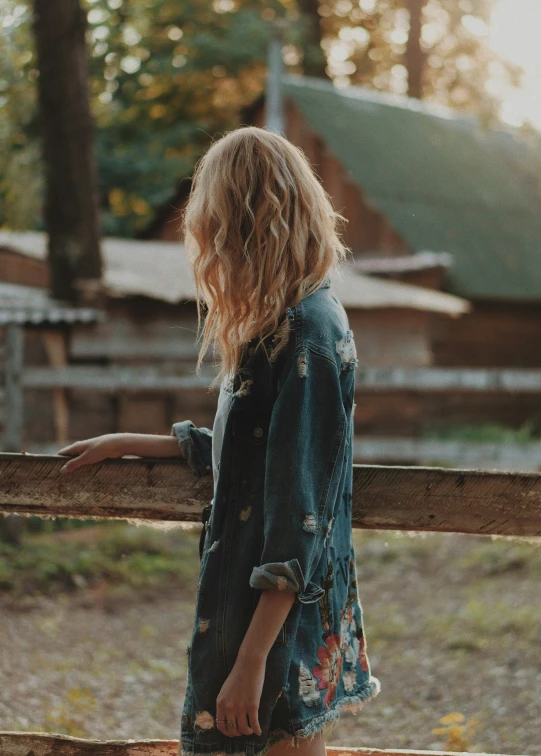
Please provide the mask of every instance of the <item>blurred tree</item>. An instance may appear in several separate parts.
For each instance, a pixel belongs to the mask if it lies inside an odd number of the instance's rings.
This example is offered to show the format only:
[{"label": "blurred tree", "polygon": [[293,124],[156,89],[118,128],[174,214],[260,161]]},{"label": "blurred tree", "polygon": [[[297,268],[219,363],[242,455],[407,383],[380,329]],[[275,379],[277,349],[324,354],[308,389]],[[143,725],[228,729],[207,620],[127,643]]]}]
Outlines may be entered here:
[{"label": "blurred tree", "polygon": [[319,12],[320,4],[320,0],[297,0],[298,5],[298,9],[301,15],[301,21],[304,25],[304,32],[302,40],[303,53],[302,66],[303,74],[309,76],[313,76],[321,78],[327,78],[327,61],[322,46],[322,39],[323,31]]},{"label": "blurred tree", "polygon": [[421,99],[423,94],[423,76],[425,65],[425,56],[422,46],[422,31],[423,9],[427,0],[407,0],[407,8],[409,15],[409,23],[408,38],[406,46],[405,59],[407,72],[408,88],[408,95],[415,98]]},{"label": "blurred tree", "polygon": [[25,5],[8,2],[0,2],[0,26],[4,30],[0,37],[0,141],[2,145],[0,152],[0,224],[13,229],[26,229],[39,213],[43,183],[41,171],[35,168],[40,165],[40,150],[35,119],[37,104],[37,95],[35,83],[37,71],[32,65],[33,54],[29,42],[29,13]]},{"label": "blurred tree", "polygon": [[440,104],[476,112],[486,120],[497,119],[502,95],[506,88],[520,85],[520,68],[502,59],[491,49],[488,38],[490,16],[495,0],[360,0],[355,4],[349,0],[321,0],[319,11],[324,28],[322,43],[327,54],[329,75],[340,84],[359,84],[399,94],[405,93]]},{"label": "blurred tree", "polygon": [[45,226],[47,232],[52,294],[57,298],[76,301],[78,297],[77,283],[81,281],[99,281],[101,277],[101,265],[97,205],[97,180],[94,147],[94,131],[87,92],[86,14],[77,0],[34,0],[33,26],[35,34],[39,75],[38,88],[45,174]]}]

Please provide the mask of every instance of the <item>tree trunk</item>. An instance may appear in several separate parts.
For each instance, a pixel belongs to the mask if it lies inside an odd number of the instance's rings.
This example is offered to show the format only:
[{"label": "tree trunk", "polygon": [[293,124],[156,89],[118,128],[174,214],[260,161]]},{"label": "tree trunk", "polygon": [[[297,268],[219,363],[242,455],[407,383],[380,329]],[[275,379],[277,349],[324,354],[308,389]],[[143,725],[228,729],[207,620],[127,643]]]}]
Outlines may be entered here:
[{"label": "tree trunk", "polygon": [[320,78],[328,78],[326,71],[326,67],[327,63],[324,51],[321,46],[322,36],[322,29],[318,12],[319,6],[319,0],[298,0],[298,6],[299,10],[303,16],[306,26],[306,30],[303,65],[303,71],[304,75]]},{"label": "tree trunk", "polygon": [[38,85],[46,184],[44,217],[49,239],[48,255],[51,272],[51,285],[53,296],[73,301],[78,299],[78,279],[97,283],[101,277],[101,264],[98,219],[97,176],[94,147],[94,127],[88,100],[85,33],[87,25],[86,15],[77,0],[34,0],[34,24],[39,72]]},{"label": "tree trunk", "polygon": [[425,56],[421,46],[422,18],[423,10],[426,0],[407,0],[407,6],[409,11],[410,21],[410,26],[406,52],[406,66],[408,73],[408,95],[418,99],[422,99],[423,93],[423,77],[425,61]]}]

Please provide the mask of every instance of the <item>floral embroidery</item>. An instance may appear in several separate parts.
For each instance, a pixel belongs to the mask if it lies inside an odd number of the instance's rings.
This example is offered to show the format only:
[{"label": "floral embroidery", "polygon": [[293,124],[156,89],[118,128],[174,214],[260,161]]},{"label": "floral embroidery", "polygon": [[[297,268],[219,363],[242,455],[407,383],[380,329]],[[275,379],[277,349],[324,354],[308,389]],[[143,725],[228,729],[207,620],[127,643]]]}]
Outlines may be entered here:
[{"label": "floral embroidery", "polygon": [[299,687],[300,695],[305,704],[309,706],[315,705],[320,699],[320,695],[317,688],[317,682],[311,674],[307,666],[301,660],[300,664],[299,675]]},{"label": "floral embroidery", "polygon": [[[345,662],[353,667],[358,663],[365,672],[369,672],[369,666],[366,641],[362,625],[354,614],[352,607],[352,602],[348,601],[345,609],[341,614],[340,632],[341,642],[341,650]],[[346,682],[346,674],[344,677],[344,683],[346,690],[350,690]],[[349,674],[355,674],[352,670]]]},{"label": "floral embroidery", "polygon": [[318,687],[321,690],[326,690],[324,701],[327,709],[336,694],[336,689],[341,676],[342,668],[342,654],[340,644],[340,635],[336,634],[332,634],[327,637],[325,646],[318,647],[318,656],[320,664],[315,666],[313,670],[313,675],[319,680]]},{"label": "floral embroidery", "polygon": [[[317,690],[325,690],[324,702],[327,709],[336,695],[338,684],[342,679],[345,691],[349,693],[355,690],[357,681],[356,676],[357,663],[367,673],[369,667],[362,621],[355,612],[357,605],[361,609],[357,591],[356,568],[354,559],[350,558],[348,567],[349,573],[349,589],[345,608],[340,611],[340,633],[333,633],[332,608],[330,594],[334,583],[333,564],[329,562],[327,572],[321,583],[325,592],[318,602],[323,632],[322,638],[325,645],[319,646],[318,651],[319,664],[314,667],[311,675],[308,668],[302,662],[299,673],[299,685],[302,698],[307,705],[311,705],[317,701],[314,676],[317,680]],[[348,666],[343,671],[344,664]]]}]

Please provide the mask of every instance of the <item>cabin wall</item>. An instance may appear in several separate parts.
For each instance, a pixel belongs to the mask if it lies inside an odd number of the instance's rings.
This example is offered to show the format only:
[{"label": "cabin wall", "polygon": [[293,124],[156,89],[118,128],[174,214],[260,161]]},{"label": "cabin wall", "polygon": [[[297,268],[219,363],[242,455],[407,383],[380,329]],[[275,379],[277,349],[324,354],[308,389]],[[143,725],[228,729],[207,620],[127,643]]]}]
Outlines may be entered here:
[{"label": "cabin wall", "polygon": [[407,310],[383,310],[347,310],[350,326],[354,333],[359,363],[359,367],[424,367],[432,365],[431,330],[434,317],[428,312]]},{"label": "cabin wall", "polygon": [[495,302],[475,302],[473,312],[456,319],[448,319],[440,324],[434,335],[433,344],[434,364],[439,366],[478,367],[541,368],[541,305],[532,305]]},{"label": "cabin wall", "polygon": [[107,300],[106,321],[93,326],[77,325],[72,328],[70,342],[70,355],[73,361],[88,361],[106,364],[143,365],[147,364],[164,368],[170,366],[176,370],[191,369],[199,350],[195,343],[197,334],[197,315],[195,302],[183,303],[174,305],[141,297],[129,297]]},{"label": "cabin wall", "polygon": [[393,391],[376,392],[356,389],[355,400],[354,435],[411,438],[419,437],[431,432],[441,432],[467,425],[500,424],[511,429],[519,429],[526,423],[531,423],[536,430],[541,430],[541,405],[538,395],[530,393],[477,392]]},{"label": "cabin wall", "polygon": [[[175,305],[139,297],[110,299],[107,306],[107,320],[92,327],[82,326],[73,327],[70,340],[70,356],[72,364],[144,367],[154,368],[164,374],[194,375],[199,348],[195,342],[197,334],[197,316],[195,302]],[[88,424],[98,433],[112,432],[169,433],[172,423],[180,419],[191,419],[196,424],[205,425],[212,421],[216,409],[217,393],[197,388],[185,392],[173,391],[128,391],[106,394],[79,390],[70,392],[71,413],[70,433],[73,438],[80,438]],[[99,412],[93,412],[96,405]]]},{"label": "cabin wall", "polygon": [[25,256],[5,248],[0,247],[0,282],[29,286],[34,286],[44,288],[48,288],[49,284],[49,275],[47,265],[44,261]]}]

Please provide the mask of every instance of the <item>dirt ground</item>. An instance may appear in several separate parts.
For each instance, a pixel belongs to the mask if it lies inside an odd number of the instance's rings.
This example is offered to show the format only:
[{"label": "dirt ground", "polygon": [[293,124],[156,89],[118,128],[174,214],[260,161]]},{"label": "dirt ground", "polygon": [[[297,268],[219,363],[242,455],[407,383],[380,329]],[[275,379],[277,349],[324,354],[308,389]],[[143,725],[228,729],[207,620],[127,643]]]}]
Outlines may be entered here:
[{"label": "dirt ground", "polygon": [[[541,546],[462,535],[355,532],[357,568],[372,673],[381,680],[382,692],[355,715],[348,713],[326,735],[327,744],[384,748],[454,750],[541,756]],[[60,732],[90,738],[178,738],[186,669],[186,648],[193,616],[193,590],[159,591],[152,596],[127,593],[123,600],[104,602],[99,591],[84,589],[73,594],[27,602],[0,601],[0,730]]]}]

